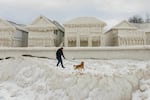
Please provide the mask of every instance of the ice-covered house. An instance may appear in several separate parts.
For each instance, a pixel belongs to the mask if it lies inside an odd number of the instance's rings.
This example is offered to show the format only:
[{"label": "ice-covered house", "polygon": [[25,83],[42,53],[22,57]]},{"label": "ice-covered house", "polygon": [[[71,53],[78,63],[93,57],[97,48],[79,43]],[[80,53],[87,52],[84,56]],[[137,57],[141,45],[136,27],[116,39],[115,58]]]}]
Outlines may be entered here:
[{"label": "ice-covered house", "polygon": [[105,25],[106,27],[106,23],[94,17],[80,17],[73,19],[64,23],[65,31],[65,38],[64,43],[66,47],[98,47],[102,45],[103,45],[103,40],[102,42],[103,36],[103,29]]},{"label": "ice-covered house", "polygon": [[13,22],[4,20],[2,19],[0,19],[0,47],[26,47],[27,45],[28,33],[25,28],[25,25],[17,24]]},{"label": "ice-covered house", "polygon": [[131,23],[139,29],[137,30],[144,31],[145,32],[146,38],[146,45],[150,45],[150,23]]},{"label": "ice-covered house", "polygon": [[115,26],[111,28],[111,29],[106,32],[104,38],[105,36],[105,46],[128,46],[133,45],[131,46],[136,45],[145,45],[146,43],[146,39],[145,32],[143,31],[137,30],[139,29],[132,24],[127,21],[123,21],[121,22]]},{"label": "ice-covered house", "polygon": [[34,20],[30,25],[27,25],[27,28],[29,32],[28,39],[28,46],[31,47],[54,47],[58,46],[63,42],[64,36],[64,29],[59,23],[55,21],[51,21],[51,20],[43,16],[40,16]]}]

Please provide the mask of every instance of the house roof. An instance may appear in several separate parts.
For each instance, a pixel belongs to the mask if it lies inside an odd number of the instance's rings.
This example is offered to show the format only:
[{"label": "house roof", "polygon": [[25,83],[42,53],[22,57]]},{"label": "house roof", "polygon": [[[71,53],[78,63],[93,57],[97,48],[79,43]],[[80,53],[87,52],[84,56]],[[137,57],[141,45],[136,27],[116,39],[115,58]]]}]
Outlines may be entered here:
[{"label": "house roof", "polygon": [[130,23],[133,25],[139,29],[137,30],[145,31],[146,32],[150,32],[150,23]]},{"label": "house roof", "polygon": [[122,21],[118,24],[112,27],[111,29],[137,29],[137,27],[136,27],[127,21],[125,20]]},{"label": "house roof", "polygon": [[0,29],[5,30],[11,30],[15,31],[15,26],[12,25],[7,21],[0,18]]},{"label": "house roof", "polygon": [[60,29],[63,31],[65,30],[63,26],[58,23],[58,22],[54,20],[53,23],[54,24]]},{"label": "house roof", "polygon": [[8,21],[9,23],[17,29],[23,31],[27,32],[27,28],[26,30],[25,25],[21,24],[18,24],[14,22],[10,21]]},{"label": "house roof", "polygon": [[114,26],[105,32],[105,34],[109,32],[114,29],[127,29],[125,30],[129,29],[133,29],[134,30],[138,28],[136,27],[132,24],[125,20],[122,21],[118,24]]},{"label": "house roof", "polygon": [[38,27],[42,28],[47,27],[56,29],[60,29],[60,30],[64,31],[64,29],[57,21],[53,21],[44,16],[40,16],[34,20],[31,24],[26,27],[29,28],[33,28]]},{"label": "house roof", "polygon": [[25,25],[21,24],[17,24],[14,22],[6,20],[0,18],[0,29],[5,30],[12,30],[13,31],[18,30],[27,32],[26,28],[25,30]]},{"label": "house roof", "polygon": [[71,20],[64,23],[64,25],[73,25],[71,24],[76,25],[82,25],[91,24],[89,25],[93,24],[91,25],[96,24],[97,25],[98,24],[104,26],[106,26],[106,23],[94,17],[79,17],[75,18]]}]

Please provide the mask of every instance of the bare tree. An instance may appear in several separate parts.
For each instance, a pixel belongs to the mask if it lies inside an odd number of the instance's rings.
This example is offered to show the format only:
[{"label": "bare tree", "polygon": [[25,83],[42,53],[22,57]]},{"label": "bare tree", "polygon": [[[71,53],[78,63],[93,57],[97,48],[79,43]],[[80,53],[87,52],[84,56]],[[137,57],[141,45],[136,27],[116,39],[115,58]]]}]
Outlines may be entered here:
[{"label": "bare tree", "polygon": [[130,18],[129,19],[128,21],[132,23],[143,23],[144,21],[142,17],[136,15]]}]

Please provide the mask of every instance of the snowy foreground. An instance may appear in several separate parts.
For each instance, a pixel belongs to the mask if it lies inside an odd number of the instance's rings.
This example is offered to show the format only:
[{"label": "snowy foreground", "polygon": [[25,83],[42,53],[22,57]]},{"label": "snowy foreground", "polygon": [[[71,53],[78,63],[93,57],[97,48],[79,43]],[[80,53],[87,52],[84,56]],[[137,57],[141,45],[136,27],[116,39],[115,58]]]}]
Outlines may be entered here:
[{"label": "snowy foreground", "polygon": [[[0,100],[150,100],[150,61],[128,60],[106,60],[84,59],[68,60],[64,60],[65,69],[56,66],[57,61],[53,59],[49,59],[26,57],[19,57],[15,58],[0,60]],[[74,64],[78,64],[82,61],[86,62],[85,63],[85,69],[82,74],[72,68]]]}]

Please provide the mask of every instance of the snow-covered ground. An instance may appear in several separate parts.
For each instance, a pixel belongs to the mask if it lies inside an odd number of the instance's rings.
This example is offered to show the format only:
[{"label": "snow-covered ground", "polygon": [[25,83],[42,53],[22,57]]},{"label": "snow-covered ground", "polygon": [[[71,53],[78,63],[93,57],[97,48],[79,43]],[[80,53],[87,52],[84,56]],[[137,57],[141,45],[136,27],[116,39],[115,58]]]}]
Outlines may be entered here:
[{"label": "snow-covered ground", "polygon": [[[60,67],[56,67],[57,60],[53,59],[46,59],[33,57],[19,57],[15,58],[8,59],[0,60],[0,100],[150,100],[150,61],[131,60],[127,59],[121,60],[106,60],[86,59],[64,60],[64,65],[66,68],[64,69]],[[81,63],[80,62],[85,61],[85,69],[82,74],[77,71],[73,69],[73,65]]]}]

